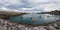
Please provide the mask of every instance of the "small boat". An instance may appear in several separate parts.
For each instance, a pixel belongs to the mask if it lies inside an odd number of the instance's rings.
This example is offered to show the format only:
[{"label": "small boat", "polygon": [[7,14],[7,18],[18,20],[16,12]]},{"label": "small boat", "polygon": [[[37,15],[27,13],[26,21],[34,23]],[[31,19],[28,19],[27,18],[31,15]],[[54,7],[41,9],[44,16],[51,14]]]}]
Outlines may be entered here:
[{"label": "small boat", "polygon": [[38,17],[41,18],[41,17],[42,16]]},{"label": "small boat", "polygon": [[22,18],[24,17],[19,17]]},{"label": "small boat", "polygon": [[32,18],[31,16],[32,21],[35,22],[35,18]]},{"label": "small boat", "polygon": [[49,16],[46,17],[49,18]]}]

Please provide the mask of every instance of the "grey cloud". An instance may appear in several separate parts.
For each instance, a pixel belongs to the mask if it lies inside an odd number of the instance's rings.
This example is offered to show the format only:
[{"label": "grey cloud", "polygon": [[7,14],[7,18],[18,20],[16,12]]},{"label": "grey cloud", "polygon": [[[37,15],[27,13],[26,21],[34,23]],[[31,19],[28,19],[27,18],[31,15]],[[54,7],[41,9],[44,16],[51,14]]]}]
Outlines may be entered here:
[{"label": "grey cloud", "polygon": [[[0,9],[1,7],[6,7],[7,9],[12,9],[15,10],[15,9],[19,9],[19,8],[34,8],[31,11],[44,11],[45,10],[45,7],[48,7],[49,10],[49,7],[48,4],[54,4],[54,5],[50,5],[50,6],[54,6],[56,4],[57,10],[60,6],[58,7],[57,6],[60,5],[60,1],[59,0],[41,0],[41,1],[40,0],[31,0],[31,1],[30,0],[14,0],[12,1],[12,0],[9,0],[9,1],[7,0],[5,1],[5,0],[0,0],[1,3],[0,3]],[[37,1],[36,3],[35,1]],[[38,1],[40,1],[39,3]],[[42,5],[44,5],[42,6]],[[46,6],[44,7],[44,6]],[[53,7],[53,8],[55,8]],[[15,1],[15,2],[14,1]],[[52,8],[52,7],[51,7]],[[47,8],[46,9],[47,9]]]}]

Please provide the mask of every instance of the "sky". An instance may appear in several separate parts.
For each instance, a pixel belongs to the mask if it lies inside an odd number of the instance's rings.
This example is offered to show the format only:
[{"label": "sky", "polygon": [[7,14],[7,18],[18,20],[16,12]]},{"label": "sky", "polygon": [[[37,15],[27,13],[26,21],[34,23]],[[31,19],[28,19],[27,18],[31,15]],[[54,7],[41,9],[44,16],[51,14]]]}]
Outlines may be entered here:
[{"label": "sky", "polygon": [[20,11],[23,12],[21,11],[26,12],[40,12],[49,11],[60,10],[60,0],[0,0],[0,8],[1,10],[0,11]]}]

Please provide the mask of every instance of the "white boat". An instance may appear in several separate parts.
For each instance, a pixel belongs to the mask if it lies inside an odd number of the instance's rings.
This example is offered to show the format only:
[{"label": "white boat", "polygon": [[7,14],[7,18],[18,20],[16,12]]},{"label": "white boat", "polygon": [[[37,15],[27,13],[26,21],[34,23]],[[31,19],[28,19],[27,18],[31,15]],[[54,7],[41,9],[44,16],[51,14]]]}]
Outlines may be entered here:
[{"label": "white boat", "polygon": [[35,22],[35,18],[31,17],[32,21]]}]

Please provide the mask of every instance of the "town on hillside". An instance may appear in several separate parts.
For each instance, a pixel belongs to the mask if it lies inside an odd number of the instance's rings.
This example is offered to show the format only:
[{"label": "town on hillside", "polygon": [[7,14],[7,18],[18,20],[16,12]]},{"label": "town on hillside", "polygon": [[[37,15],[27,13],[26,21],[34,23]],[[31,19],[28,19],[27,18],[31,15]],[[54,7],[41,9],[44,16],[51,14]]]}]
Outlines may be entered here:
[{"label": "town on hillside", "polygon": [[49,14],[60,15],[60,11],[56,10],[54,11],[49,12],[45,12],[37,13],[38,14]]}]

